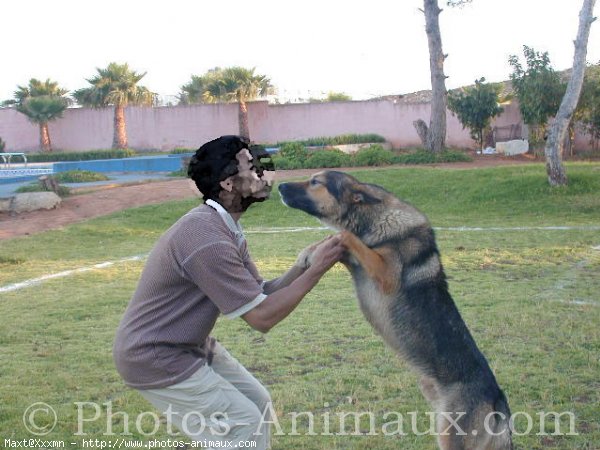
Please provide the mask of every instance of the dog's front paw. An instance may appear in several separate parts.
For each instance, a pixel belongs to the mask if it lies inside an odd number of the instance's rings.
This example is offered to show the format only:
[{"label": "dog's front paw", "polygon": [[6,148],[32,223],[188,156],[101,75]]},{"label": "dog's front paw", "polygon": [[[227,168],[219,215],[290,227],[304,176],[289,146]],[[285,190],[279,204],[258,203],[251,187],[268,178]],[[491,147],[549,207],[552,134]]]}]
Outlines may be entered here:
[{"label": "dog's front paw", "polygon": [[322,243],[327,240],[331,238],[331,236],[328,236],[322,240],[312,244],[303,249],[298,256],[295,265],[305,270],[309,268],[312,264],[313,258],[313,254],[317,247]]},{"label": "dog's front paw", "polygon": [[351,232],[344,230],[339,233],[339,235],[340,243],[347,249],[349,249],[352,245],[355,238],[355,237]]},{"label": "dog's front paw", "polygon": [[312,262],[312,254],[314,250],[315,244],[307,247],[301,251],[296,260],[295,265],[305,270],[309,268]]}]

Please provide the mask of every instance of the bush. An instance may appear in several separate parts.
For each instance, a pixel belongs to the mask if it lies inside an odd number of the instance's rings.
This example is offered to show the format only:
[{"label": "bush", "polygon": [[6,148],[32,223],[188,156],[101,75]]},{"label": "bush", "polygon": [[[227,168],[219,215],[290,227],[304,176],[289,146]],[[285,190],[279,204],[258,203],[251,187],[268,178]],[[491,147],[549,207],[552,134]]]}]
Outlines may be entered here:
[{"label": "bush", "polygon": [[95,150],[83,152],[53,153],[55,152],[26,154],[28,162],[47,162],[70,161],[100,160],[103,159],[118,159],[136,156],[136,152],[130,149],[107,149],[105,150]]},{"label": "bush", "polygon": [[453,162],[469,162],[473,159],[466,153],[455,150],[446,150],[438,154],[432,153],[421,149],[413,152],[397,155],[377,144],[360,150],[353,155],[348,155],[337,149],[320,150],[309,152],[298,143],[287,143],[280,152],[272,157],[276,169],[280,170],[347,167],[352,166],[381,166],[395,164],[427,164]]},{"label": "bush", "polygon": [[173,154],[180,154],[195,153],[196,151],[196,149],[184,148],[174,148],[168,153]]},{"label": "bush", "polygon": [[273,155],[272,160],[275,166],[276,170],[285,170],[300,169],[304,167],[302,162],[288,158],[277,155]]},{"label": "bush", "polygon": [[332,142],[328,145],[346,145],[350,144],[373,143],[384,143],[386,139],[381,136],[376,134],[360,134],[362,135],[354,134],[348,134],[346,135],[342,135],[331,138]]},{"label": "bush", "polygon": [[[332,137],[319,137],[298,141],[293,141],[295,143],[301,144],[305,146],[326,146],[341,145],[367,143],[381,143],[385,142],[385,138],[376,134],[348,134]],[[281,147],[292,142],[292,141],[283,141],[277,143],[277,146]],[[267,145],[269,148],[271,145]]]},{"label": "bush", "polygon": [[302,166],[308,157],[308,152],[304,145],[298,142],[292,142],[284,144],[280,147],[279,155],[280,156],[293,162],[299,162]]},{"label": "bush", "polygon": [[[39,181],[31,184],[21,186],[14,191],[17,193],[44,192],[50,192],[51,190],[42,185]],[[59,197],[64,197],[70,195],[70,189],[64,186],[58,186],[56,193]]]},{"label": "bush", "polygon": [[428,164],[450,162],[469,162],[473,159],[468,155],[462,152],[455,150],[445,150],[437,154],[424,150],[419,150],[413,153],[399,155],[394,158],[394,162],[398,164]]},{"label": "bush", "polygon": [[374,145],[360,150],[354,154],[354,165],[359,166],[379,166],[393,164],[395,159],[394,154],[390,151],[385,149],[380,145]]},{"label": "bush", "polygon": [[466,153],[456,150],[445,150],[439,154],[440,162],[470,162],[474,159]]},{"label": "bush", "polygon": [[54,175],[54,178],[60,183],[79,183],[101,181],[105,181],[110,179],[105,175],[97,172],[82,170],[70,170],[72,171],[61,172]]},{"label": "bush", "polygon": [[349,155],[337,149],[332,149],[330,150],[319,150],[311,153],[304,166],[306,168],[327,168],[346,167],[352,165],[352,157]]}]

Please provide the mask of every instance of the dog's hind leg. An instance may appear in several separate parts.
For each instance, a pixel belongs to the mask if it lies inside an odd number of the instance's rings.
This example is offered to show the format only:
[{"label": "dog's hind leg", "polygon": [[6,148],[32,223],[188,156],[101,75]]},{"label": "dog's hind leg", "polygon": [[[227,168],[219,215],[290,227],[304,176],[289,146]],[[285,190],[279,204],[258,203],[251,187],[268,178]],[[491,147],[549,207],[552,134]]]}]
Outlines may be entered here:
[{"label": "dog's hind leg", "polygon": [[422,376],[419,381],[419,386],[421,391],[423,395],[426,399],[432,406],[437,407],[440,399],[440,395],[437,387],[435,381],[431,378],[426,376]]},{"label": "dog's hind leg", "polygon": [[487,402],[465,402],[455,399],[450,399],[442,408],[451,412],[439,413],[437,427],[439,447],[443,450],[513,450],[510,428],[508,420],[510,413],[506,408],[507,416],[504,410],[495,409],[493,405]]},{"label": "dog's hind leg", "polygon": [[341,241],[348,251],[358,262],[363,268],[371,279],[375,280],[384,294],[389,294],[393,292],[397,286],[397,278],[391,269],[392,265],[388,263],[382,250],[378,251],[368,247],[356,236],[352,233],[344,230],[341,234]]}]

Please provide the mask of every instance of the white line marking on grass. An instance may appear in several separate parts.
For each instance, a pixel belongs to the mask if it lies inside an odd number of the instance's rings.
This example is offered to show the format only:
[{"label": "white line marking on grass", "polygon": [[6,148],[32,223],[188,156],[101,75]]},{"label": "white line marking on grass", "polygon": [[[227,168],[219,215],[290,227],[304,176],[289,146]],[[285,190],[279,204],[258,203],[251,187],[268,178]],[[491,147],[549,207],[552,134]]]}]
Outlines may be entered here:
[{"label": "white line marking on grass", "polygon": [[244,230],[244,234],[268,234],[287,233],[291,233],[309,231],[314,231],[331,230],[327,227],[271,227],[273,228],[250,229]]},{"label": "white line marking on grass", "polygon": [[[121,263],[141,260],[148,255],[137,255],[113,261],[109,261],[89,266],[46,275],[21,282],[15,283],[0,287],[0,294],[22,289],[36,285],[52,279],[70,276],[76,274],[104,268]],[[437,227],[434,230],[441,231],[475,232],[496,231],[563,231],[574,230],[593,231],[600,230],[600,226],[551,226],[543,227]],[[320,231],[331,230],[327,227],[273,227],[269,228],[258,228],[245,230],[245,234],[268,234],[291,233],[311,231]],[[600,250],[600,246],[592,248],[595,250]]]},{"label": "white line marking on grass", "polygon": [[434,230],[445,231],[475,231],[473,232],[481,231],[485,232],[486,231],[568,231],[572,230],[589,231],[600,231],[600,226],[536,226],[530,227],[524,226],[526,227],[435,227]]},{"label": "white line marking on grass", "polygon": [[[434,227],[434,230],[439,231],[477,232],[496,231],[568,231],[572,230],[587,231],[600,231],[600,225],[598,226],[535,226],[513,227]],[[316,231],[331,230],[327,227],[271,227],[273,228],[250,229],[244,231],[245,234],[265,234],[290,233],[308,231]]]},{"label": "white line marking on grass", "polygon": [[31,279],[21,282],[15,283],[0,287],[0,293],[10,292],[33,286],[49,280],[63,277],[67,277],[72,275],[105,268],[121,263],[140,260],[146,257],[148,255],[138,255],[113,261],[104,262],[87,267],[83,267],[51,274],[44,275],[40,277]]}]

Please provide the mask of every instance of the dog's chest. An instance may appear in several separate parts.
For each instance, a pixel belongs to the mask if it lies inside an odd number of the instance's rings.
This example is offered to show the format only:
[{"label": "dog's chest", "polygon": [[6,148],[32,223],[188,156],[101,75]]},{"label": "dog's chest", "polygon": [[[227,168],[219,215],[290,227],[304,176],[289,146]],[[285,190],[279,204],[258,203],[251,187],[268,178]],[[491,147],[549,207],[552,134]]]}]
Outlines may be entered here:
[{"label": "dog's chest", "polygon": [[389,344],[393,345],[395,341],[392,322],[390,317],[389,310],[392,299],[390,296],[382,294],[377,285],[374,281],[367,277],[361,267],[351,269],[351,273],[354,281],[357,296],[361,310],[368,321],[373,327],[384,339]]}]

